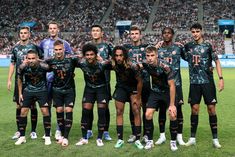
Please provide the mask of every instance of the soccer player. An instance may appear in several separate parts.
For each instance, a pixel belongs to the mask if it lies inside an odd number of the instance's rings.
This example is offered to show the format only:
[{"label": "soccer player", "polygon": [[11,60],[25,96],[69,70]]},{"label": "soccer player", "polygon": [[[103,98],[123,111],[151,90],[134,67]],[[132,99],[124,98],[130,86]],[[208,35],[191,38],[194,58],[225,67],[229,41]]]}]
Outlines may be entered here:
[{"label": "soccer player", "polygon": [[[78,62],[77,58],[71,58],[65,57],[65,50],[63,41],[57,39],[54,43],[54,52],[55,54],[53,59],[50,59],[46,61],[54,74],[53,84],[52,91],[52,95],[54,106],[56,107],[57,121],[61,131],[61,136],[57,143],[61,144],[63,146],[68,146],[69,143],[68,140],[69,133],[72,126],[73,118],[73,109],[75,101],[75,97],[76,93],[75,90],[74,71],[76,66],[78,66]],[[65,116],[64,114],[65,111]]]},{"label": "soccer player", "polygon": [[170,148],[172,151],[176,151],[178,149],[176,144],[177,126],[176,112],[175,101],[175,90],[174,73],[171,68],[169,64],[165,61],[158,58],[158,53],[156,47],[152,46],[148,46],[146,50],[146,61],[139,65],[148,71],[146,72],[148,72],[152,78],[152,87],[148,101],[146,107],[146,133],[148,137],[148,140],[146,144],[145,149],[150,149],[154,147],[153,140],[153,116],[155,111],[156,111],[164,105],[168,109],[170,118],[170,129],[171,137]]},{"label": "soccer player", "polygon": [[[29,50],[27,54],[27,58],[26,59],[19,67],[17,72],[18,74],[18,85],[19,97],[19,101],[22,105],[22,107],[19,122],[20,137],[19,138],[15,143],[15,145],[20,145],[26,142],[25,133],[25,131],[27,123],[27,115],[30,107],[32,103],[36,101],[38,102],[41,109],[41,111],[43,115],[43,121],[45,133],[45,145],[50,145],[51,143],[50,137],[51,119],[49,115],[48,106],[46,79],[46,73],[49,69],[48,65],[39,61],[38,53],[34,50]],[[23,88],[23,80],[25,83],[25,88]]]},{"label": "soccer player", "polygon": [[[131,62],[136,63],[142,63],[142,62],[145,58],[146,53],[145,50],[147,46],[148,45],[142,44],[141,39],[142,37],[141,30],[138,26],[134,25],[130,27],[130,35],[131,43],[129,44],[124,45],[124,46],[128,51],[128,56],[131,61]],[[143,83],[143,87],[141,97],[142,95],[142,103],[143,117],[142,115],[143,121],[143,141],[146,142],[147,142],[147,138],[145,128],[145,120],[146,104],[149,96],[150,86],[150,78],[148,73],[144,70],[142,71]],[[136,139],[135,127],[134,122],[134,116],[130,106],[130,114],[129,116],[131,124],[132,132],[132,136],[131,134],[127,142],[131,143],[135,141]]]},{"label": "soccer player", "polygon": [[84,60],[79,61],[79,66],[83,72],[84,75],[85,85],[82,102],[82,115],[81,122],[82,138],[75,144],[78,146],[85,145],[83,144],[88,144],[87,131],[88,130],[91,118],[90,117],[91,112],[93,112],[93,109],[95,101],[97,102],[98,118],[98,134],[97,138],[96,143],[99,147],[104,145],[102,138],[106,123],[105,112],[108,100],[109,100],[109,95],[108,95],[106,86],[107,84],[105,73],[105,69],[106,70],[110,69],[107,63],[102,63],[98,62],[97,57],[98,50],[96,46],[92,44],[85,44],[82,49],[82,54],[83,52]]},{"label": "soccer player", "polygon": [[[103,36],[104,34],[102,26],[98,25],[93,25],[91,28],[91,29],[92,44],[96,45],[98,52],[97,57],[98,55],[98,60],[101,61],[107,60],[111,58],[111,55],[113,47],[111,43],[104,42],[103,40]],[[106,124],[104,132],[104,139],[109,141],[113,139],[110,136],[108,131],[110,122],[110,117],[109,102],[107,102],[107,107],[105,112],[106,120]],[[110,77],[110,72],[108,69],[106,72],[105,70],[107,85],[107,91],[109,95],[109,100],[111,100],[111,96]],[[94,115],[92,111],[91,114],[91,124],[89,124],[90,127],[88,131],[87,130],[87,135],[88,139],[92,137],[93,136],[92,129]]]},{"label": "soccer player", "polygon": [[117,130],[118,140],[115,146],[115,148],[119,148],[123,146],[124,143],[123,138],[123,117],[125,102],[130,102],[132,110],[133,114],[134,112],[135,134],[136,138],[135,145],[138,149],[143,149],[143,146],[140,141],[141,129],[141,92],[143,83],[141,74],[136,65],[128,63],[128,56],[127,52],[124,47],[120,46],[116,46],[113,51],[114,52],[113,57],[113,64],[114,62],[113,69],[116,74],[116,82],[115,91],[113,95],[113,96],[115,100],[116,112],[116,116]]},{"label": "soccer player", "polygon": [[[183,140],[182,134],[183,128],[183,119],[182,106],[184,102],[183,100],[182,83],[180,68],[180,63],[181,55],[184,59],[183,52],[184,51],[183,47],[178,44],[173,43],[174,31],[173,29],[169,27],[165,27],[162,31],[163,42],[159,42],[156,46],[158,49],[158,57],[166,61],[171,67],[174,73],[174,79],[176,87],[176,98],[177,118],[178,125],[177,136],[177,142],[181,145],[185,145],[185,143]],[[158,140],[157,140],[155,144],[157,145],[161,144],[166,141],[165,132],[166,113],[167,107],[166,109],[164,105],[163,108],[159,108],[159,120],[158,118],[160,132],[160,136]]]},{"label": "soccer player", "polygon": [[198,124],[199,106],[202,95],[207,106],[207,110],[209,115],[209,121],[213,138],[212,143],[215,148],[221,148],[218,138],[217,131],[217,125],[216,104],[217,102],[215,85],[213,75],[213,68],[212,61],[214,61],[216,66],[217,73],[219,78],[219,91],[222,91],[224,88],[224,82],[220,62],[217,55],[212,47],[212,45],[204,40],[202,36],[202,26],[198,23],[192,25],[190,29],[192,36],[194,40],[190,42],[185,45],[185,55],[188,62],[189,68],[190,83],[189,96],[188,100],[191,106],[191,136],[185,146],[196,145],[196,133]]},{"label": "soccer player", "polygon": [[[53,45],[56,40],[61,40],[64,44],[65,50],[65,54],[67,55],[72,53],[72,50],[68,42],[60,38],[59,37],[59,33],[60,31],[58,22],[52,21],[50,23],[49,21],[48,28],[49,38],[44,39],[40,44],[40,48],[43,50],[44,54],[44,58],[45,60],[54,56],[54,45]],[[47,73],[48,91],[49,95],[49,104],[51,107],[52,101],[52,89],[53,73],[51,72],[49,73]],[[59,130],[58,123],[57,126],[55,134],[55,138],[56,140],[61,139],[61,131]],[[51,116],[51,108],[49,111]]]},{"label": "soccer player", "polygon": [[[38,47],[30,42],[30,35],[31,35],[30,31],[30,27],[20,27],[19,34],[20,41],[16,44],[12,50],[12,52],[11,63],[9,67],[8,80],[7,86],[9,91],[11,90],[11,82],[15,67],[17,70],[18,68],[18,66],[22,63],[26,56],[28,50],[33,49],[37,51],[39,54],[41,58],[42,56],[42,52],[39,47]],[[12,138],[13,139],[18,139],[20,136],[19,124],[19,120],[21,109],[21,107],[19,103],[17,78],[17,71],[15,74],[15,84],[13,100],[16,104],[16,115],[17,131]],[[38,112],[36,106],[35,108],[35,103],[32,103],[31,107],[31,134],[30,132],[31,139],[36,139],[37,137],[36,131]],[[23,84],[23,88],[25,85],[26,84]]]}]

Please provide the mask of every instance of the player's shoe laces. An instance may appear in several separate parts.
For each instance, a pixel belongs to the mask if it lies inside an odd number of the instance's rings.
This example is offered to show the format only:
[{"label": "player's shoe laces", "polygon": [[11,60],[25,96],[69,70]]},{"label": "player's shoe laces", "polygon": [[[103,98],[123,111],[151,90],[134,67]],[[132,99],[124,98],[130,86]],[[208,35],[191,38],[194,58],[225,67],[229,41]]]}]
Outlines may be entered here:
[{"label": "player's shoe laces", "polygon": [[178,148],[176,144],[176,141],[171,140],[170,143],[170,147],[171,151],[175,151],[179,149]]},{"label": "player's shoe laces", "polygon": [[165,133],[160,133],[160,137],[159,138],[155,143],[156,145],[160,145],[164,143],[166,140]]},{"label": "player's shoe laces", "polygon": [[93,137],[93,133],[92,130],[87,130],[87,139],[89,139]]},{"label": "player's shoe laces", "polygon": [[150,140],[148,140],[148,136],[146,135],[144,135],[141,140],[143,144],[144,143],[146,143]]},{"label": "player's shoe laces", "polygon": [[128,140],[127,141],[128,143],[132,143],[135,142],[136,138],[136,136],[134,135],[130,135]]},{"label": "player's shoe laces", "polygon": [[103,139],[97,139],[96,142],[97,146],[100,147],[104,146],[104,144],[102,140]]},{"label": "player's shoe laces", "polygon": [[110,141],[113,139],[111,138],[108,131],[104,131],[103,136],[105,140]]},{"label": "player's shoe laces", "polygon": [[61,131],[60,130],[56,130],[55,135],[55,139],[58,140],[61,138]]},{"label": "player's shoe laces", "polygon": [[153,140],[148,140],[146,143],[145,147],[143,147],[147,150],[150,149],[154,147]]},{"label": "player's shoe laces", "polygon": [[217,139],[213,139],[213,146],[216,148],[221,148],[222,146],[220,144],[218,139],[216,138]]},{"label": "player's shoe laces", "polygon": [[15,132],[15,133],[12,137],[13,140],[15,140],[19,138],[20,136],[20,132],[19,131]]},{"label": "player's shoe laces", "polygon": [[88,144],[88,139],[81,138],[75,145],[78,146],[84,145]]},{"label": "player's shoe laces", "polygon": [[51,143],[51,141],[50,136],[45,136],[45,145],[50,145]]},{"label": "player's shoe laces", "polygon": [[196,145],[196,138],[194,137],[190,137],[188,141],[185,145],[186,146]]},{"label": "player's shoe laces", "polygon": [[183,140],[182,134],[177,134],[177,141],[179,145],[185,145],[186,144]]},{"label": "player's shoe laces", "polygon": [[68,146],[69,143],[67,138],[63,138],[61,146],[62,145],[64,147]]},{"label": "player's shoe laces", "polygon": [[124,144],[124,140],[118,139],[118,140],[114,147],[117,148],[121,148]]},{"label": "player's shoe laces", "polygon": [[34,139],[32,140],[37,139],[37,135],[36,132],[31,132],[30,135],[31,139]]},{"label": "player's shoe laces", "polygon": [[26,140],[25,136],[20,136],[22,137],[19,137],[17,141],[16,140],[15,145],[22,145],[20,144],[26,143]]},{"label": "player's shoe laces", "polygon": [[139,149],[143,149],[145,147],[141,144],[140,140],[136,140],[134,144],[135,144],[135,146]]}]

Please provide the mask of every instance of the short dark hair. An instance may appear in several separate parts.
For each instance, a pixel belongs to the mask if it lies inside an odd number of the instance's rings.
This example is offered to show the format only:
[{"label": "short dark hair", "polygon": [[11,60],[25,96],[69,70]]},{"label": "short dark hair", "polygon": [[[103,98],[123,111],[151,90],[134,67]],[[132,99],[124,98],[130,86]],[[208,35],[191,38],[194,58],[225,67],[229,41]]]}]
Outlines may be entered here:
[{"label": "short dark hair", "polygon": [[117,50],[122,50],[124,58],[126,61],[128,58],[128,56],[126,48],[123,46],[115,46],[113,50],[113,52],[112,59],[115,60],[115,55]]},{"label": "short dark hair", "polygon": [[102,32],[103,30],[102,26],[98,24],[95,24],[91,26],[91,29],[95,27],[97,27],[101,29]]},{"label": "short dark hair", "polygon": [[162,31],[162,35],[163,34],[165,30],[170,30],[173,35],[175,34],[173,28],[169,27],[164,27]]},{"label": "short dark hair", "polygon": [[59,40],[56,40],[53,45],[55,46],[59,45],[63,45],[64,44],[63,41]]},{"label": "short dark hair", "polygon": [[38,52],[36,50],[32,49],[31,49],[27,51],[27,54],[36,54],[38,57]]},{"label": "short dark hair", "polygon": [[48,24],[48,29],[50,24],[54,24],[58,26],[59,29],[59,23],[55,21],[50,21]]},{"label": "short dark hair", "polygon": [[202,25],[200,23],[197,23],[193,24],[190,28],[190,30],[194,29],[198,29],[202,30]]},{"label": "short dark hair", "polygon": [[85,56],[86,52],[91,51],[93,51],[97,56],[98,51],[97,47],[93,44],[89,43],[87,44],[85,44],[82,48],[82,52],[84,57]]},{"label": "short dark hair", "polygon": [[146,53],[154,52],[157,53],[157,48],[155,46],[151,45],[146,48]]},{"label": "short dark hair", "polygon": [[139,26],[135,25],[133,25],[130,27],[130,31],[133,31],[138,30],[140,33],[141,35],[141,30]]},{"label": "short dark hair", "polygon": [[29,26],[21,26],[19,29],[19,31],[23,29],[27,29],[30,33],[31,30]]}]

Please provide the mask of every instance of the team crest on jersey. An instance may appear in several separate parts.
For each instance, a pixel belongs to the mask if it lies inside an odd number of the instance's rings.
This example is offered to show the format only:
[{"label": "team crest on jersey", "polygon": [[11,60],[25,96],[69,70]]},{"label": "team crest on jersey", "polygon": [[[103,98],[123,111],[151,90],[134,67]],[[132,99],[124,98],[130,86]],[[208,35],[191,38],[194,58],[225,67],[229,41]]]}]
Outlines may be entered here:
[{"label": "team crest on jersey", "polygon": [[164,53],[162,52],[160,52],[160,54],[162,57]]},{"label": "team crest on jersey", "polygon": [[129,52],[133,51],[131,50],[133,49],[129,49]]},{"label": "team crest on jersey", "polygon": [[142,47],[139,49],[142,51],[144,51],[144,48]]},{"label": "team crest on jersey", "polygon": [[173,50],[172,55],[175,55],[176,53],[176,51],[174,51]]},{"label": "team crest on jersey", "polygon": [[206,51],[203,49],[201,49],[201,53],[204,53]]}]

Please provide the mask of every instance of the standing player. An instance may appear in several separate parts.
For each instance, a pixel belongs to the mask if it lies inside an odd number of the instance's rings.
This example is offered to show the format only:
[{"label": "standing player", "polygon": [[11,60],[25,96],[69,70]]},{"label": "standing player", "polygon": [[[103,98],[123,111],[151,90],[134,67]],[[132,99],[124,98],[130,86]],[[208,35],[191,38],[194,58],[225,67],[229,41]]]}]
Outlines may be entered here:
[{"label": "standing player", "polygon": [[[177,142],[181,145],[185,145],[185,143],[183,140],[182,134],[183,128],[183,119],[182,106],[184,102],[183,101],[182,82],[180,68],[180,61],[181,57],[183,54],[183,47],[181,47],[177,44],[173,43],[174,30],[173,29],[169,27],[165,27],[162,31],[163,42],[162,43],[158,43],[156,47],[158,48],[158,57],[166,61],[171,67],[174,73],[174,79],[176,87],[176,98],[177,118],[178,125],[177,136]],[[162,144],[166,140],[165,133],[166,112],[167,108],[160,108],[159,113],[159,120],[158,118],[160,133],[160,138],[156,141],[156,145]]]},{"label": "standing player", "polygon": [[[54,43],[54,51],[55,55],[53,59],[51,59],[47,60],[48,65],[49,63],[50,69],[54,74],[53,84],[52,91],[54,106],[56,107],[57,121],[58,124],[60,128],[62,136],[61,137],[58,141],[57,143],[61,144],[63,146],[68,146],[69,143],[68,140],[69,133],[72,126],[73,118],[73,109],[75,100],[76,90],[75,92],[74,71],[76,66],[78,66],[78,60],[74,58],[66,58],[65,55],[65,50],[63,42],[60,40],[56,40]],[[64,117],[64,113],[65,111],[65,115]]]},{"label": "standing player", "polygon": [[172,151],[176,151],[178,149],[176,144],[177,126],[176,112],[175,101],[175,90],[174,73],[171,69],[169,63],[168,65],[166,61],[159,59],[158,58],[157,49],[153,46],[149,46],[146,50],[146,64],[144,61],[141,66],[142,67],[151,75],[152,79],[152,87],[148,101],[146,107],[147,108],[146,113],[146,133],[148,137],[148,140],[146,144],[145,149],[150,149],[154,147],[153,140],[153,129],[154,131],[153,124],[153,115],[156,110],[157,112],[159,108],[164,105],[167,109],[169,105],[169,107],[168,112],[169,110],[170,122],[170,128],[171,138],[170,147]]},{"label": "standing player", "polygon": [[82,115],[81,122],[82,138],[75,144],[78,146],[85,145],[83,144],[88,144],[87,131],[91,122],[90,123],[91,118],[90,117],[92,111],[93,113],[93,109],[95,101],[97,102],[98,118],[98,136],[96,142],[97,146],[102,146],[104,145],[102,139],[102,138],[106,123],[105,112],[108,100],[109,100],[109,94],[108,96],[106,85],[107,85],[105,73],[105,70],[110,69],[107,63],[102,63],[98,62],[97,57],[98,50],[96,46],[92,44],[87,44],[83,46],[82,51],[83,55],[85,59],[79,62],[79,66],[83,72],[84,75],[85,85],[83,96],[82,105]]},{"label": "standing player", "polygon": [[128,56],[127,52],[124,47],[120,46],[116,46],[114,49],[113,61],[114,65],[113,64],[113,69],[116,73],[116,82],[115,91],[113,95],[114,99],[115,99],[116,113],[117,119],[116,117],[118,141],[115,146],[115,148],[119,148],[123,146],[124,143],[123,138],[123,117],[125,102],[130,102],[132,110],[133,114],[134,112],[135,134],[136,138],[135,145],[138,149],[143,149],[143,146],[139,140],[140,139],[141,131],[141,92],[143,83],[142,81],[142,77],[140,71],[137,70],[137,66],[133,64],[128,63]]},{"label": "standing player", "polygon": [[[22,63],[26,56],[28,50],[33,49],[37,51],[39,53],[40,57],[42,57],[42,53],[40,49],[35,45],[30,42],[30,28],[28,27],[21,27],[19,32],[19,36],[20,40],[18,44],[16,44],[12,51],[11,63],[9,67],[8,80],[8,84],[7,84],[9,92],[11,89],[11,82],[15,67],[18,69],[18,66]],[[17,131],[12,138],[13,139],[18,139],[20,136],[19,124],[19,120],[21,109],[19,102],[18,91],[17,77],[17,73],[15,73],[15,84],[13,101],[16,102],[16,115]],[[31,129],[31,133],[30,135],[32,139],[36,139],[37,137],[36,131],[37,121],[37,117],[38,113],[34,103],[33,103],[31,107],[31,125],[32,125]],[[26,84],[23,84],[23,88],[25,85]]]},{"label": "standing player", "polygon": [[[142,44],[141,39],[142,37],[141,30],[138,26],[134,25],[130,28],[130,35],[131,43],[129,44],[124,45],[124,46],[128,51],[128,56],[131,61],[131,62],[136,63],[142,63],[142,62],[145,58],[146,54],[145,50],[147,46],[148,45]],[[142,95],[142,103],[143,117],[142,115],[143,121],[143,135],[146,135],[145,128],[145,117],[146,107],[146,103],[148,99],[150,88],[150,78],[148,74],[144,69],[142,73],[143,81],[143,87],[141,97]],[[131,124],[132,130],[132,136],[131,134],[127,142],[131,143],[135,141],[136,139],[135,133],[134,116],[130,106],[130,116],[129,116]],[[144,137],[143,140],[145,143],[147,140],[147,136],[142,136]]]},{"label": "standing player", "polygon": [[189,140],[186,144],[186,146],[195,145],[196,143],[196,134],[198,123],[199,106],[202,95],[207,106],[207,110],[209,115],[209,121],[213,138],[212,142],[215,148],[221,148],[217,135],[217,118],[215,106],[217,102],[215,85],[213,75],[213,68],[212,61],[214,61],[216,66],[217,73],[219,78],[219,91],[222,91],[224,88],[224,81],[222,75],[222,71],[221,67],[220,62],[217,55],[213,49],[211,44],[205,41],[202,36],[202,26],[198,23],[194,24],[190,28],[194,41],[190,42],[185,45],[186,60],[188,61],[189,67],[190,83],[189,100],[188,100],[191,105],[191,136]]},{"label": "standing player", "polygon": [[[46,59],[50,58],[54,56],[54,45],[53,45],[56,40],[61,40],[64,44],[65,50],[65,54],[71,54],[72,52],[72,50],[68,42],[60,38],[59,37],[59,25],[57,22],[53,21],[51,21],[50,23],[49,21],[48,28],[49,38],[44,39],[40,44],[40,48],[43,50],[44,54],[44,59]],[[51,107],[52,101],[52,89],[53,73],[47,73],[48,90],[49,96],[49,103]],[[58,124],[56,130],[55,134],[55,138],[56,140],[60,139],[61,133],[61,132],[59,129]],[[51,109],[49,109],[50,114],[51,116]]]},{"label": "standing player", "polygon": [[[103,28],[99,25],[93,25],[91,28],[92,45],[93,44],[97,46],[98,52],[97,57],[98,55],[98,60],[101,61],[107,60],[111,58],[112,48],[114,47],[110,44],[112,43],[107,43],[103,41],[103,34],[104,36]],[[113,139],[110,136],[108,131],[110,122],[110,117],[109,102],[107,102],[107,107],[105,112],[106,120],[106,124],[104,132],[104,139],[109,141]],[[109,95],[109,100],[111,100],[111,96],[110,77],[110,72],[109,70],[105,71],[105,72],[107,84],[107,91]],[[88,139],[93,136],[92,129],[94,115],[92,111],[91,113],[91,122],[89,130],[87,131],[87,135]]]},{"label": "standing player", "polygon": [[[47,99],[46,73],[49,69],[48,65],[39,61],[38,53],[34,50],[29,50],[27,54],[27,56],[26,61],[25,61],[19,66],[18,71],[18,81],[19,99],[19,103],[22,103],[22,107],[19,122],[20,137],[15,143],[15,145],[20,145],[26,142],[25,133],[25,131],[27,123],[27,116],[29,109],[29,108],[33,102],[37,101],[38,102],[41,109],[41,111],[43,115],[43,121],[45,133],[45,145],[50,145],[51,143],[50,137],[51,119],[49,115]],[[25,83],[25,88],[23,88],[23,80]]]}]

